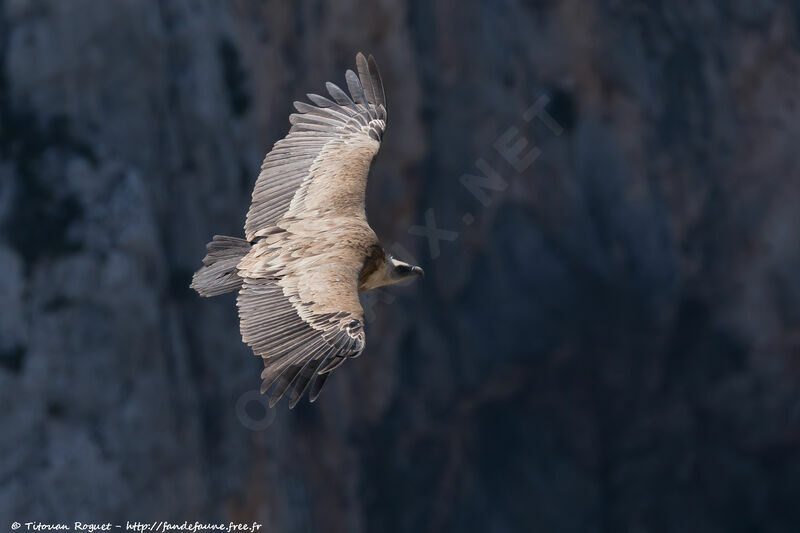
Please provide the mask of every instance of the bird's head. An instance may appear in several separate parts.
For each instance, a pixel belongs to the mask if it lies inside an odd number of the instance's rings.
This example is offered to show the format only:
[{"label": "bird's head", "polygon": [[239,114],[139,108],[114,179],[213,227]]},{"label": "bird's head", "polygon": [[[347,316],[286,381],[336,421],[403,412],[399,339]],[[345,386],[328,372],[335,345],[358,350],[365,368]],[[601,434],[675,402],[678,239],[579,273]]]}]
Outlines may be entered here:
[{"label": "bird's head", "polygon": [[375,254],[366,262],[359,279],[359,290],[364,291],[387,285],[393,284],[418,276],[424,275],[422,268],[403,262],[380,250],[380,253]]},{"label": "bird's head", "polygon": [[387,271],[392,284],[406,279],[418,276],[424,276],[424,271],[421,267],[412,265],[408,263],[399,260],[391,256],[387,256]]}]

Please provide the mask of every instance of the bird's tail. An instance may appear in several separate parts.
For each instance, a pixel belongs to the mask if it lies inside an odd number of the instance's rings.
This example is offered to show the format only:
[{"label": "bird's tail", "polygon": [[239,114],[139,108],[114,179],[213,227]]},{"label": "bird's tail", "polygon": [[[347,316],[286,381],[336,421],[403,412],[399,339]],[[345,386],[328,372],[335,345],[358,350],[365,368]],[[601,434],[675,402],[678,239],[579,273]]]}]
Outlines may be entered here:
[{"label": "bird's tail", "polygon": [[201,296],[208,297],[219,295],[240,288],[242,284],[242,278],[238,275],[237,266],[242,257],[247,254],[251,246],[249,242],[243,239],[226,236],[215,235],[207,245],[207,254],[203,260],[203,265],[193,276],[191,287],[198,292]]}]

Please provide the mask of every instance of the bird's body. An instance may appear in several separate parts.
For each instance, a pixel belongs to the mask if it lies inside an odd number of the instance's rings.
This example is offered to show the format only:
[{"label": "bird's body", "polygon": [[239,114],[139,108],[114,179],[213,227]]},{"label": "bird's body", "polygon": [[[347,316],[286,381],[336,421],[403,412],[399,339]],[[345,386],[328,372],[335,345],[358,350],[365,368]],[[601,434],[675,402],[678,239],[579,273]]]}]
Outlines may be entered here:
[{"label": "bird's body", "polygon": [[349,357],[360,355],[365,345],[363,314],[357,292],[384,286],[421,273],[421,269],[395,259],[385,252],[365,216],[365,192],[370,163],[378,150],[386,122],[385,96],[374,59],[357,55],[358,75],[348,70],[347,81],[351,97],[330,82],[327,89],[335,101],[315,95],[308,95],[314,104],[294,103],[300,114],[291,114],[292,129],[267,155],[254,190],[245,225],[245,239],[217,235],[208,245],[203,267],[195,275],[191,286],[205,297],[237,290],[242,339],[264,360],[262,392],[272,386],[271,405],[291,388],[290,406],[294,406],[309,385],[311,402],[316,399],[330,372]]}]

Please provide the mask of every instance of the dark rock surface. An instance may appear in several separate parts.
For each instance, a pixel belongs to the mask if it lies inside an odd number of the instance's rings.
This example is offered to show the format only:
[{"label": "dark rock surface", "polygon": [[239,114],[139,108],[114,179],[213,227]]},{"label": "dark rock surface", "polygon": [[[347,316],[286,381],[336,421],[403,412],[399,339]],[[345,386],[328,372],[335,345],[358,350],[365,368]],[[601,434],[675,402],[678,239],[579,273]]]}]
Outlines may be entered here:
[{"label": "dark rock surface", "polygon": [[[272,531],[691,532],[797,532],[800,528],[800,66],[800,4],[791,0],[659,2],[615,0],[339,2],[0,0],[0,517],[0,521],[259,520]],[[233,296],[201,300],[187,286],[213,233],[240,235],[252,185],[265,151],[287,131],[291,102],[331,80],[340,84],[358,49],[376,54],[388,90],[390,125],[367,192],[370,221],[386,244],[413,256],[427,269],[424,281],[369,297],[368,351],[336,373],[317,404],[269,413],[263,432],[246,427],[264,415],[256,401],[237,414],[237,400],[259,385],[260,363],[240,341]],[[412,230],[431,208],[438,227],[458,234],[435,250]],[[476,197],[459,181],[464,174],[481,174],[478,165],[496,171],[496,190]],[[523,137],[530,164],[502,156]]]}]

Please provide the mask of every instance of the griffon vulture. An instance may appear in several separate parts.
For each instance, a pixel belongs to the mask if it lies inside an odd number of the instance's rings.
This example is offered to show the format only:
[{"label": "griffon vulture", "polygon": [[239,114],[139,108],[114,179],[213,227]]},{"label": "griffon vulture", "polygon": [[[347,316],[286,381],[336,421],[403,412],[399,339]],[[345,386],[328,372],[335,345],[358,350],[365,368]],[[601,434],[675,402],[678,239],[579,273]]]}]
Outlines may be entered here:
[{"label": "griffon vulture", "polygon": [[383,248],[365,216],[365,191],[370,163],[378,151],[387,120],[385,93],[376,63],[359,52],[356,58],[358,75],[349,69],[345,77],[350,95],[332,83],[325,84],[332,99],[309,93],[311,103],[295,102],[288,135],[277,142],[265,158],[252,194],[252,202],[246,217],[244,239],[216,235],[208,245],[203,267],[194,274],[191,287],[206,298],[236,290],[242,338],[263,361],[261,393],[271,388],[270,407],[291,389],[289,407],[293,408],[310,385],[309,400],[315,402],[331,371],[350,357],[357,357],[365,348],[364,315],[357,293],[423,274],[423,270],[393,257]]}]

